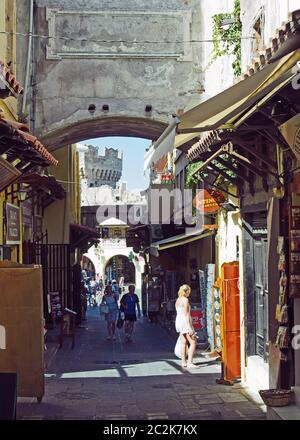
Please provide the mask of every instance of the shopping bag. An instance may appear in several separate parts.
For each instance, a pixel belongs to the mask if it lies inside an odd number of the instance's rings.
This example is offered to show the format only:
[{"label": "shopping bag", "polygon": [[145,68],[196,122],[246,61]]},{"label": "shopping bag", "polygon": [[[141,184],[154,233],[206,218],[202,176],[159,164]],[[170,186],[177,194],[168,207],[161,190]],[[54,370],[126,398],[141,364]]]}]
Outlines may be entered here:
[{"label": "shopping bag", "polygon": [[174,353],[180,360],[182,356],[182,342],[180,336],[179,334],[179,336],[176,343],[174,351]]},{"label": "shopping bag", "polygon": [[[180,336],[179,334],[179,336],[176,343],[174,350],[174,354],[180,359],[182,358],[182,340]],[[186,355],[188,355],[188,346],[186,346]]]}]

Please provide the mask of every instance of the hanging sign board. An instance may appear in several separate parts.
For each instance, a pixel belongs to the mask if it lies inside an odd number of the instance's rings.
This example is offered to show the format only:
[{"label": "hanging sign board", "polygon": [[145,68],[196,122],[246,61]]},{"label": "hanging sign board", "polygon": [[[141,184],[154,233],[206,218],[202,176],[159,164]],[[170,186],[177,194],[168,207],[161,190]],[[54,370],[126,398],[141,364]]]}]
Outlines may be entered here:
[{"label": "hanging sign board", "polygon": [[14,245],[15,244],[20,244],[21,237],[20,224],[20,208],[14,205],[7,203],[6,204],[6,244]]},{"label": "hanging sign board", "polygon": [[300,116],[298,113],[297,115],[290,119],[279,127],[279,129],[281,133],[291,148],[297,159],[300,160]]},{"label": "hanging sign board", "polygon": [[205,213],[212,213],[218,211],[220,208],[221,204],[225,202],[225,198],[223,194],[219,191],[204,189],[205,190],[200,190],[194,198],[193,201],[193,206],[202,211]]},{"label": "hanging sign board", "polygon": [[16,181],[21,174],[19,170],[18,170],[14,167],[7,161],[0,156],[0,191],[4,190],[6,188],[15,181]]}]

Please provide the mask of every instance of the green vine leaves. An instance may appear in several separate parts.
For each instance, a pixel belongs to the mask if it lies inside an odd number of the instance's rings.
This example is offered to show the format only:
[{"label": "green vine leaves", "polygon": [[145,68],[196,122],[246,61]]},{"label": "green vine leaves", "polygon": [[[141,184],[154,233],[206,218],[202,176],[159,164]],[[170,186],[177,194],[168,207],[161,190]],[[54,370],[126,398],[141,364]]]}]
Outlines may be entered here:
[{"label": "green vine leaves", "polygon": [[225,55],[234,55],[234,61],[232,65],[234,71],[234,75],[237,77],[241,75],[241,42],[242,24],[240,18],[240,0],[235,0],[233,13],[224,13],[216,14],[212,17],[213,23],[213,44],[214,52],[212,60],[214,61],[216,58]]}]

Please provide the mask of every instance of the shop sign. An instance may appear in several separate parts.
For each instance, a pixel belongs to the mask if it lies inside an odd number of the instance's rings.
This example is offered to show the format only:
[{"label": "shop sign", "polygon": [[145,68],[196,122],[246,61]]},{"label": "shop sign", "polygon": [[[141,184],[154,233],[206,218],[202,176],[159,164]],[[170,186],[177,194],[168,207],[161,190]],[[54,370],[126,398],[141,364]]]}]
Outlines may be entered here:
[{"label": "shop sign", "polygon": [[20,208],[14,205],[7,203],[6,204],[6,244],[20,244],[21,237],[20,230]]},{"label": "shop sign", "polygon": [[22,210],[22,222],[24,226],[30,226],[28,227],[32,228],[32,204],[31,200],[27,200],[23,202],[22,202],[21,206]]},{"label": "shop sign", "polygon": [[214,190],[210,190],[204,189],[206,190],[200,190],[194,198],[193,201],[193,206],[202,211],[206,213],[210,213],[215,212],[220,209],[221,205],[221,204],[225,202],[225,198],[223,194],[219,191]]},{"label": "shop sign", "polygon": [[191,310],[191,313],[192,323],[195,330],[200,330],[204,328],[204,322],[203,324],[204,315],[203,311],[199,309],[197,311],[197,309],[195,310]]}]

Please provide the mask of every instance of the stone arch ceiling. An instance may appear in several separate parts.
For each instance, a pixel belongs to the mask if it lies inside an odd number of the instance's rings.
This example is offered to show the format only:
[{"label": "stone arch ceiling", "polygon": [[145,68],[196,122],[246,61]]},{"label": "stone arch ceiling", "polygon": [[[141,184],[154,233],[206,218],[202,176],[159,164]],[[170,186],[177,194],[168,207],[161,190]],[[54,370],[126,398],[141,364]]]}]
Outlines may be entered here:
[{"label": "stone arch ceiling", "polygon": [[112,136],[124,136],[145,138],[152,140],[157,140],[168,124],[162,122],[144,118],[123,117],[117,116],[115,117],[103,117],[84,120],[71,125],[62,127],[56,130],[54,130],[41,137],[41,139],[45,146],[51,151],[53,151],[65,145],[74,143],[94,138]]}]

